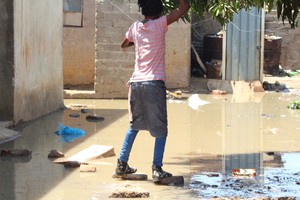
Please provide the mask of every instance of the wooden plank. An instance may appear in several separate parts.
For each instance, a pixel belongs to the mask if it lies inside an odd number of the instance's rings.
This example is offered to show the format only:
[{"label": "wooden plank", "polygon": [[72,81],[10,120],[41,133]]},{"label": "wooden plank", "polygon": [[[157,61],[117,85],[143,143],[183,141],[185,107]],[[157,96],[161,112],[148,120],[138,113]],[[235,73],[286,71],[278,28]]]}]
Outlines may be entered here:
[{"label": "wooden plank", "polygon": [[112,146],[94,145],[93,145],[83,150],[70,157],[66,158],[59,158],[53,161],[54,163],[58,163],[63,164],[67,162],[74,161],[76,161],[82,163],[86,163],[91,160],[94,159],[98,158],[102,158],[111,156],[115,156],[114,147]]}]

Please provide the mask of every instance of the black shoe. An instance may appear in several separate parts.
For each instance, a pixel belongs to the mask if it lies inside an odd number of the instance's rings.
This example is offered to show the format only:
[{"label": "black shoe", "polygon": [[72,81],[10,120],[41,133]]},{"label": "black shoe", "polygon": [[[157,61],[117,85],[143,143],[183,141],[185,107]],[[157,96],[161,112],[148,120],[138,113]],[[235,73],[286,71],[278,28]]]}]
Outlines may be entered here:
[{"label": "black shoe", "polygon": [[117,165],[117,166],[115,170],[115,175],[120,176],[122,175],[135,173],[138,170],[135,168],[133,168],[129,166],[127,162],[120,161],[118,158]]},{"label": "black shoe", "polygon": [[154,183],[160,182],[161,180],[165,178],[172,177],[172,174],[163,170],[162,167],[158,166],[156,166],[152,165],[152,176]]}]

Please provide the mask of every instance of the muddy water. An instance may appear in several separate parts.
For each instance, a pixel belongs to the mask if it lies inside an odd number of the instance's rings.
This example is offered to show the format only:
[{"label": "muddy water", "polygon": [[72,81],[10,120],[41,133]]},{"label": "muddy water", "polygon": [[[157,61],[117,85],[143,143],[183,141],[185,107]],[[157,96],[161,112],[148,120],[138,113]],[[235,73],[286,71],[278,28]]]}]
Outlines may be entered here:
[{"label": "muddy water", "polygon": [[[294,100],[300,99],[298,93],[258,93],[249,95],[228,95],[220,96],[201,94],[197,97],[202,99],[198,106],[187,100],[172,100],[168,101],[169,127],[169,135],[165,152],[164,169],[176,175],[184,176],[185,184],[181,186],[162,186],[154,185],[151,180],[151,165],[154,139],[145,131],[140,132],[133,147],[129,163],[137,167],[139,172],[148,173],[148,181],[124,181],[112,178],[116,162],[117,156],[107,158],[97,159],[91,162],[98,168],[95,173],[80,173],[78,168],[70,169],[59,164],[55,164],[46,157],[52,148],[58,150],[70,156],[94,144],[113,146],[118,155],[128,125],[127,100],[65,100],[65,106],[74,108],[59,111],[19,128],[22,133],[22,137],[10,142],[0,145],[1,149],[23,148],[32,150],[32,156],[24,158],[0,158],[0,200],[69,200],[74,199],[87,200],[109,199],[111,193],[124,184],[130,184],[139,186],[150,192],[150,199],[208,199],[214,197],[230,197],[249,198],[294,196],[300,198],[300,162],[300,111],[287,109],[287,105]],[[61,141],[59,136],[53,133],[58,129],[59,123],[84,130],[87,134],[68,143]],[[231,171],[236,168],[241,169],[256,169],[256,177],[252,178],[244,177],[231,177]],[[85,119],[86,114],[98,114],[106,119],[102,122],[90,122]],[[74,109],[78,105],[86,105],[89,113],[83,113]],[[79,118],[69,117],[74,113],[80,114]]]}]

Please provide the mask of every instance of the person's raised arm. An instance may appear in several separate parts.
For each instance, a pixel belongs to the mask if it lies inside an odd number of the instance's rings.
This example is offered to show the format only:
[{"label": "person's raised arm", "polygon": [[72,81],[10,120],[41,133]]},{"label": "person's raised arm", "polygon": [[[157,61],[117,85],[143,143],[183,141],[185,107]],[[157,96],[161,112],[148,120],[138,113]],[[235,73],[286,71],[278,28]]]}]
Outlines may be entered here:
[{"label": "person's raised arm", "polygon": [[176,9],[172,11],[171,12],[171,13],[167,15],[167,24],[169,25],[174,22],[177,21],[178,21],[178,19],[184,15],[189,9],[190,8],[190,4],[189,4],[188,0],[179,0],[179,7]]},{"label": "person's raised arm", "polygon": [[134,45],[134,43],[129,41],[126,37],[125,37],[122,42],[121,45],[122,49],[123,48],[129,47]]}]

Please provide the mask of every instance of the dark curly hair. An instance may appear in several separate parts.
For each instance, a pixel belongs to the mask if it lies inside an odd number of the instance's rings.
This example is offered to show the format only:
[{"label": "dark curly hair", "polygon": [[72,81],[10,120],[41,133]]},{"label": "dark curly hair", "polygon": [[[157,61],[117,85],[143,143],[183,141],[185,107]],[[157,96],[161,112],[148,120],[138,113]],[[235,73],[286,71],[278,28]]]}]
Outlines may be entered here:
[{"label": "dark curly hair", "polygon": [[140,9],[142,9],[142,14],[145,16],[151,16],[160,15],[163,11],[163,5],[161,0],[138,0],[138,4]]}]

